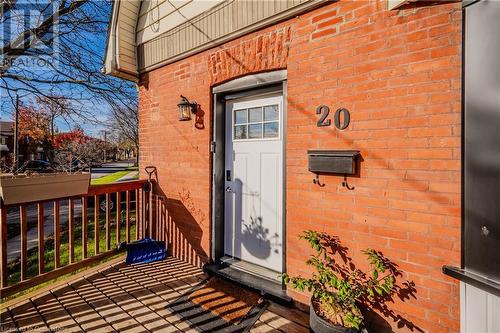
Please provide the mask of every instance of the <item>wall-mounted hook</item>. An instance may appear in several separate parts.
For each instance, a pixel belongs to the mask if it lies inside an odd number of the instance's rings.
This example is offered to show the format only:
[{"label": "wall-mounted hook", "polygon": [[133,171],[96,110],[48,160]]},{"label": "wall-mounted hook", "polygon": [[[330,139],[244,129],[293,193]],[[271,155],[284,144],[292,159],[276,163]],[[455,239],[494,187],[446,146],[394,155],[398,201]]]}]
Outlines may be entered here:
[{"label": "wall-mounted hook", "polygon": [[324,187],[325,185],[326,184],[321,184],[319,178],[319,173],[316,173],[316,177],[317,178],[313,179],[313,183],[319,185],[317,186]]},{"label": "wall-mounted hook", "polygon": [[347,188],[349,190],[353,190],[356,188],[354,187],[350,187],[347,181],[347,177],[348,176],[344,175],[344,181],[342,182],[342,186]]}]

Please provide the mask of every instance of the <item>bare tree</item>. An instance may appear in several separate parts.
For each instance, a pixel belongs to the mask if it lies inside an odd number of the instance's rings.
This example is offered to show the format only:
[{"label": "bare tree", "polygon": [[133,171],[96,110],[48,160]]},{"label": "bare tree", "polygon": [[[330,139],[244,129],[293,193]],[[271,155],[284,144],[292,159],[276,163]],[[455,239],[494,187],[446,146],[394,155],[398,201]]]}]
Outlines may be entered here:
[{"label": "bare tree", "polygon": [[0,6],[0,44],[0,89],[3,103],[13,100],[16,93],[42,100],[54,110],[65,110],[66,115],[90,121],[96,121],[96,117],[88,111],[106,104],[113,109],[127,108],[136,104],[137,91],[132,83],[105,75],[100,70],[103,63],[103,51],[105,44],[111,6],[110,0],[3,0]]},{"label": "bare tree", "polygon": [[55,96],[51,95],[50,97],[39,96],[35,99],[37,103],[36,106],[41,114],[42,113],[48,118],[49,122],[50,138],[53,142],[56,131],[56,120],[61,119],[69,125],[72,118],[72,114],[70,111],[69,100],[65,97],[59,96]]},{"label": "bare tree", "polygon": [[112,108],[108,122],[108,126],[112,133],[117,145],[126,149],[132,148],[135,152],[136,162],[138,161],[139,144],[138,121],[138,109],[134,104],[133,106],[113,109]]}]

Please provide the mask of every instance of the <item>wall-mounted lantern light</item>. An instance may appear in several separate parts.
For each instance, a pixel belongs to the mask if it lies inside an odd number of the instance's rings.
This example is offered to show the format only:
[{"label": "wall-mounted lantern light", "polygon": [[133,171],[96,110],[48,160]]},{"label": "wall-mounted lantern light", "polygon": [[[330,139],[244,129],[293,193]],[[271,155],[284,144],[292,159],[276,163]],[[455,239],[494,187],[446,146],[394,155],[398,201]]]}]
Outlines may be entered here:
[{"label": "wall-mounted lantern light", "polygon": [[198,105],[195,101],[191,102],[185,97],[181,94],[181,99],[179,103],[178,102],[179,116],[179,120],[182,121],[190,120],[191,118],[191,113],[196,114],[198,106]]}]

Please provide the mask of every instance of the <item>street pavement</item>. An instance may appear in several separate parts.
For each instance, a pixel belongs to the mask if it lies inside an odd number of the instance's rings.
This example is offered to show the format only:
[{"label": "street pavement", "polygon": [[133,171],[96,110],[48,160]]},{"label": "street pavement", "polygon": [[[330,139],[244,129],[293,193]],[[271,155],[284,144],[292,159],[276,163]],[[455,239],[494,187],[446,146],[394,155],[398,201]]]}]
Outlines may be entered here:
[{"label": "street pavement", "polygon": [[129,167],[133,166],[135,161],[133,160],[124,160],[126,161],[112,162],[103,164],[102,167],[96,168],[92,168],[91,171],[91,178],[94,179],[100,178],[113,173],[126,170]]}]

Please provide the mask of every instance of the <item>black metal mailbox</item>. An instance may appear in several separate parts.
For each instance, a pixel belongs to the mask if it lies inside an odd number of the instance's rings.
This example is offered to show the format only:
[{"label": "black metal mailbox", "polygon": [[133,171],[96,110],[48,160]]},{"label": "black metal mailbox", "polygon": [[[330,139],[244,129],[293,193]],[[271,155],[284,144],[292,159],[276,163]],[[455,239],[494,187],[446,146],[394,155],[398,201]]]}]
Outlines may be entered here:
[{"label": "black metal mailbox", "polygon": [[356,150],[308,150],[309,166],[309,171],[315,173],[329,173],[349,175],[357,174],[356,173],[357,158],[360,156],[360,152]]}]

